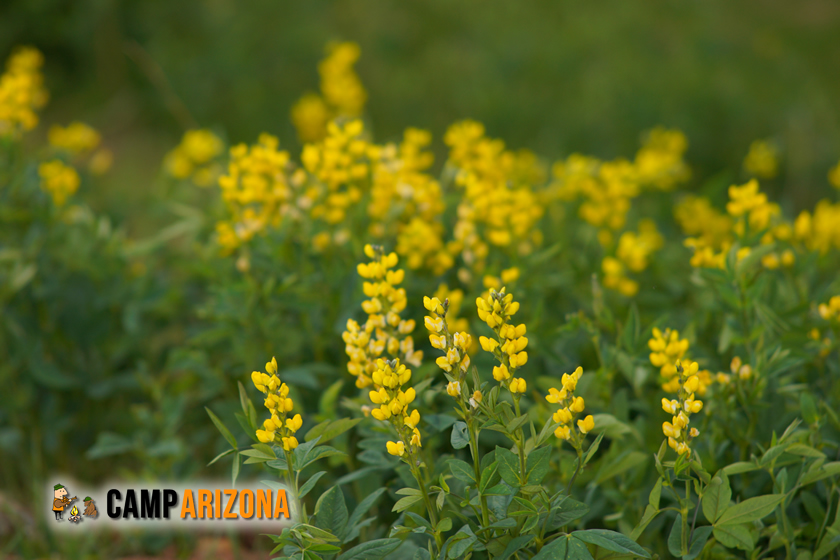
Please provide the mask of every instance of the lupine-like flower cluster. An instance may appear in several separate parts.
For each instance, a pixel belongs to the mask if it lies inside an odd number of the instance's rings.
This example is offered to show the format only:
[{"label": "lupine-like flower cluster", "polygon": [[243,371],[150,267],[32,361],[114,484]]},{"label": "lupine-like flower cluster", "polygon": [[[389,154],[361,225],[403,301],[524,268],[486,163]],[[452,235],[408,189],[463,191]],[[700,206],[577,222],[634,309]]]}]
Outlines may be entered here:
[{"label": "lupine-like flower cluster", "polygon": [[60,160],[57,159],[46,162],[40,164],[38,170],[39,175],[41,179],[41,188],[45,191],[50,194],[55,205],[60,206],[64,205],[67,199],[78,190],[80,182],[80,178],[78,173],[74,167],[66,164]]},{"label": "lupine-like flower cluster", "polygon": [[85,123],[76,121],[65,127],[54,125],[49,129],[48,136],[49,144],[59,152],[64,157],[72,157],[74,161],[78,161],[80,157],[90,156],[87,164],[88,168],[93,174],[100,175],[104,173],[110,168],[113,158],[111,151],[106,148],[99,148],[101,141],[100,133]]},{"label": "lupine-like flower cluster", "polygon": [[84,123],[76,121],[65,127],[58,125],[54,125],[49,129],[48,138],[50,145],[72,154],[79,154],[93,151],[99,144],[101,140],[100,134],[96,130]]},{"label": "lupine-like flower cluster", "polygon": [[486,298],[477,298],[476,302],[479,318],[491,328],[496,335],[496,339],[481,336],[478,341],[484,350],[494,355],[501,364],[493,368],[493,377],[515,395],[523,393],[528,389],[525,379],[515,377],[515,373],[519,368],[527,363],[528,355],[525,349],[529,341],[525,336],[527,327],[523,324],[514,326],[510,321],[520,307],[518,302],[513,301],[513,294],[506,294],[504,286],[499,292],[492,288]]},{"label": "lupine-like flower cluster", "polygon": [[412,456],[421,446],[421,435],[417,427],[420,421],[420,415],[418,409],[410,410],[409,406],[414,400],[416,396],[415,390],[410,387],[404,391],[402,387],[410,381],[411,372],[398,358],[390,361],[377,359],[372,377],[375,389],[369,392],[369,397],[372,403],[379,406],[371,410],[371,415],[379,421],[389,421],[396,430],[400,438],[397,442],[388,441],[386,445],[389,454],[402,457],[407,453]]},{"label": "lupine-like flower cluster", "polygon": [[766,229],[770,224],[771,218],[780,214],[780,210],[777,204],[769,202],[765,193],[760,192],[758,181],[754,179],[741,186],[732,185],[729,189],[729,201],[726,206],[728,214],[736,219],[733,229],[738,235],[744,235],[747,230],[754,233]]},{"label": "lupine-like flower cluster", "polygon": [[697,362],[688,361],[683,364],[677,360],[675,368],[677,374],[676,378],[679,385],[678,399],[662,398],[662,407],[664,411],[672,415],[672,421],[663,423],[663,433],[668,439],[668,445],[679,454],[689,456],[691,452],[690,444],[693,439],[699,435],[697,428],[688,428],[692,414],[700,412],[703,407],[703,402],[695,398],[695,393],[699,390],[701,382],[697,374],[699,369]]},{"label": "lupine-like flower cluster", "polygon": [[46,90],[43,86],[43,76],[40,69],[43,64],[43,55],[36,49],[29,47],[24,47],[16,50],[7,60],[6,71],[0,77],[0,136],[16,136],[25,131],[33,129],[38,124],[38,117],[36,111],[45,105],[48,95]]},{"label": "lupine-like flower cluster", "polygon": [[545,398],[550,403],[560,405],[553,415],[553,422],[561,424],[555,430],[554,434],[559,439],[566,440],[576,449],[580,449],[584,438],[587,433],[593,430],[595,426],[594,418],[591,414],[577,421],[578,431],[573,430],[575,417],[585,410],[585,402],[583,397],[574,395],[578,382],[583,374],[583,369],[579,366],[572,374],[564,373],[561,379],[562,388],[558,390],[555,386],[549,389],[549,393]]},{"label": "lupine-like flower cluster", "polygon": [[807,249],[825,254],[831,249],[840,250],[840,203],[832,203],[827,200],[822,200],[816,206],[813,212],[803,211],[794,222],[794,235],[796,240],[804,245]]},{"label": "lupine-like flower cluster", "polygon": [[823,319],[831,321],[836,321],[840,320],[840,295],[830,297],[828,303],[821,303],[818,307],[818,312]]},{"label": "lupine-like flower cluster", "polygon": [[257,389],[266,395],[264,402],[265,407],[270,411],[271,416],[263,422],[263,428],[256,430],[256,435],[261,443],[280,443],[285,451],[290,451],[296,448],[299,443],[294,434],[302,427],[302,419],[300,414],[291,415],[294,405],[292,399],[288,397],[289,393],[289,387],[277,377],[277,360],[273,358],[265,365],[266,373],[255,371],[251,374],[252,381]]},{"label": "lupine-like flower cluster", "polygon": [[690,236],[683,242],[687,247],[692,248],[694,252],[690,262],[693,267],[718,268],[724,268],[725,264],[726,254],[733,243],[732,226],[732,218],[713,207],[708,199],[687,194],[675,208],[674,213],[676,219],[685,234]]},{"label": "lupine-like flower cluster", "polygon": [[353,67],[361,55],[359,45],[350,42],[328,44],[326,58],[321,61],[318,68],[321,79],[320,88],[322,94],[306,93],[292,108],[291,118],[302,142],[313,142],[321,140],[326,134],[328,122],[339,117],[358,117],[362,112],[368,95]]},{"label": "lupine-like flower cluster", "polygon": [[231,158],[226,174],[219,178],[219,186],[231,216],[230,220],[219,222],[216,227],[220,244],[225,252],[230,252],[270,225],[277,227],[285,216],[296,214],[296,206],[292,205],[294,191],[287,177],[289,153],[278,150],[278,139],[268,134],[261,134],[258,143],[250,147],[244,144],[235,145],[230,151]]},{"label": "lupine-like flower cluster", "polygon": [[364,388],[374,383],[373,374],[378,370],[377,361],[385,353],[417,367],[421,364],[423,353],[414,349],[414,343],[411,334],[415,327],[415,321],[401,319],[400,314],[405,308],[407,303],[405,290],[399,287],[405,276],[403,269],[395,269],[399,259],[396,253],[385,254],[381,247],[366,245],[364,250],[367,257],[373,260],[358,265],[357,270],[360,276],[366,280],[363,284],[364,293],[369,298],[362,303],[362,308],[369,317],[361,327],[353,318],[348,320],[343,337],[346,352],[349,358],[348,370],[356,379],[357,387]]},{"label": "lupine-like flower cluster", "polygon": [[214,160],[223,153],[224,147],[222,140],[211,131],[206,129],[197,129],[185,132],[180,144],[168,153],[165,159],[165,167],[171,176],[178,179],[184,179],[191,178],[196,185],[204,187],[209,186],[214,182],[220,173],[221,168]]},{"label": "lupine-like flower cluster", "polygon": [[[660,372],[663,383],[661,388],[667,392],[675,393],[680,390],[681,379],[679,378],[676,364],[683,359],[689,348],[689,341],[685,339],[680,339],[678,330],[667,329],[663,332],[658,328],[654,328],[652,332],[653,337],[647,342],[651,352],[649,357],[651,364],[660,368]],[[701,396],[705,394],[712,381],[711,373],[707,370],[694,372],[698,380],[698,386],[696,390]]]},{"label": "lupine-like flower cluster", "polygon": [[489,249],[488,244],[500,247],[510,247],[520,254],[527,254],[542,241],[542,234],[535,226],[544,212],[540,198],[527,180],[538,174],[532,168],[536,160],[528,154],[506,151],[503,142],[484,137],[484,126],[472,120],[451,125],[443,139],[450,148],[449,164],[457,169],[456,184],[464,189],[464,195],[458,207],[458,220],[454,229],[454,236],[466,264],[475,271],[482,272]]},{"label": "lupine-like flower cluster", "polygon": [[778,172],[778,149],[774,144],[766,140],[756,140],[751,143],[748,153],[743,163],[744,169],[752,175],[759,178],[766,179],[770,179],[776,176]]},{"label": "lupine-like flower cluster", "polygon": [[670,190],[678,184],[686,181],[690,175],[690,171],[683,158],[684,154],[688,147],[688,142],[684,134],[678,130],[669,130],[658,126],[647,133],[644,144],[636,155],[634,164],[641,184],[651,185],[661,190]]},{"label": "lupine-like flower cluster", "polygon": [[604,286],[618,291],[624,295],[630,297],[634,296],[638,292],[639,286],[638,282],[628,277],[627,272],[640,272],[647,268],[651,254],[661,248],[664,242],[653,221],[649,220],[642,220],[639,225],[638,233],[630,231],[623,233],[619,239],[615,257],[610,256],[603,258],[602,269],[604,273]]},{"label": "lupine-like flower cluster", "polygon": [[465,384],[465,377],[471,362],[468,351],[473,342],[471,336],[465,332],[450,332],[446,319],[450,304],[448,298],[442,302],[436,297],[424,297],[424,306],[429,313],[424,319],[426,328],[431,332],[429,338],[432,346],[441,351],[444,355],[437,358],[436,363],[444,372],[449,382],[447,386],[447,393],[454,398],[465,398],[468,394],[468,390]]}]

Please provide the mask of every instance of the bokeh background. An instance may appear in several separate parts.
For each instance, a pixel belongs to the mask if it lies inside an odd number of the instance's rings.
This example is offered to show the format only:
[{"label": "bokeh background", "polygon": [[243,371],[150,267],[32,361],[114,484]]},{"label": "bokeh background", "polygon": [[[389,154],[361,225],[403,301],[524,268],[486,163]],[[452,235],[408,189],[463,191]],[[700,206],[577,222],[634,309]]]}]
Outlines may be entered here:
[{"label": "bokeh background", "polygon": [[[606,158],[634,153],[641,132],[658,124],[682,129],[692,143],[687,156],[701,177],[739,164],[752,140],[771,137],[782,148],[784,179],[778,183],[797,210],[812,206],[825,185],[825,174],[840,152],[840,4],[829,0],[731,2],[724,0],[702,2],[542,1],[519,3],[431,0],[422,2],[348,1],[282,2],[259,0],[245,4],[232,0],[130,1],[102,0],[7,0],[0,8],[0,51],[7,52],[15,44],[34,44],[46,54],[47,87],[54,93],[44,121],[82,119],[101,130],[116,152],[120,186],[110,196],[137,196],[158,172],[162,155],[179,140],[183,126],[143,65],[158,64],[171,88],[198,124],[223,130],[231,141],[252,141],[262,130],[277,134],[286,147],[297,145],[288,110],[303,91],[318,89],[316,65],[328,40],[355,40],[364,54],[356,67],[370,95],[367,111],[378,139],[395,139],[407,125],[429,128],[438,140],[448,125],[465,117],[485,122],[489,134],[553,159],[577,151]],[[138,45],[149,58],[138,60]]]},{"label": "bokeh background", "polygon": [[[237,406],[236,381],[264,360],[279,339],[297,354],[297,387],[318,393],[316,380],[339,378],[337,367],[310,368],[322,350],[333,364],[345,363],[338,331],[327,319],[315,328],[329,341],[311,348],[303,333],[281,333],[316,304],[291,290],[273,303],[284,315],[261,317],[260,287],[244,282],[227,262],[185,258],[203,251],[190,243],[210,236],[212,222],[191,229],[192,214],[168,206],[175,193],[162,172],[162,160],[191,126],[209,127],[230,143],[252,143],[263,130],[276,135],[295,156],[301,147],[289,118],[290,108],[305,91],[318,91],[317,64],[330,40],[355,41],[363,52],[356,69],[369,95],[364,117],[378,142],[398,139],[408,125],[431,130],[439,169],[446,156],[441,137],[449,124],[468,117],[485,123],[489,136],[504,139],[511,148],[529,148],[550,163],[577,151],[606,159],[635,154],[642,132],[658,125],[684,130],[690,143],[686,156],[695,177],[691,189],[719,175],[721,188],[745,178],[740,165],[753,139],[770,139],[780,150],[780,176],[761,187],[789,216],[810,208],[830,191],[825,174],[840,157],[840,3],[830,0],[586,2],[580,0],[515,2],[428,0],[423,2],[227,0],[3,0],[0,4],[0,54],[4,59],[15,45],[31,45],[44,52],[46,84],[51,96],[38,129],[24,138],[31,147],[43,145],[49,124],[82,120],[97,128],[115,157],[112,171],[84,194],[85,202],[131,240],[151,240],[116,252],[151,274],[126,269],[122,257],[107,260],[108,247],[88,246],[91,262],[64,262],[59,251],[41,256],[41,270],[62,270],[19,303],[22,316],[50,318],[50,331],[36,320],[22,324],[21,338],[3,337],[0,381],[36,372],[31,386],[21,382],[0,397],[0,421],[31,415],[33,425],[0,426],[0,447],[5,456],[20,458],[0,467],[0,556],[12,549],[37,557],[60,550],[72,555],[193,554],[224,555],[191,537],[142,535],[102,544],[94,536],[66,545],[49,535],[39,542],[32,476],[46,473],[60,456],[65,470],[93,477],[106,473],[133,476],[229,474],[229,464],[205,468],[208,459],[226,448],[202,409],[209,404],[245,442],[232,415]],[[179,219],[195,237],[177,238],[173,251],[154,250],[171,239],[154,237]],[[212,191],[194,189],[178,199],[201,208],[219,204]],[[348,285],[335,317],[347,317],[358,304]],[[355,255],[346,255],[335,269],[352,272]],[[238,556],[234,540],[222,542],[228,556]],[[45,347],[51,359],[38,362]]]}]

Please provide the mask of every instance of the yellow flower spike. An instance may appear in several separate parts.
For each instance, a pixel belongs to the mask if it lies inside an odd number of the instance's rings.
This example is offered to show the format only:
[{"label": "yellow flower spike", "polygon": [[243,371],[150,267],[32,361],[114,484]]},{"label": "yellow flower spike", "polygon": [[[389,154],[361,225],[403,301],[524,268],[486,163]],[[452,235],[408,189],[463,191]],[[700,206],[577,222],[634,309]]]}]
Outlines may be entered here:
[{"label": "yellow flower spike", "polygon": [[585,405],[585,400],[579,396],[574,398],[573,402],[570,404],[569,408],[572,412],[577,413],[583,412]]},{"label": "yellow flower spike", "polygon": [[594,421],[594,417],[592,415],[588,415],[582,420],[578,420],[577,425],[582,434],[586,434],[594,429],[595,425]]},{"label": "yellow flower spike", "polygon": [[386,446],[388,453],[394,456],[402,457],[405,453],[405,445],[402,440],[397,442],[387,441]]}]

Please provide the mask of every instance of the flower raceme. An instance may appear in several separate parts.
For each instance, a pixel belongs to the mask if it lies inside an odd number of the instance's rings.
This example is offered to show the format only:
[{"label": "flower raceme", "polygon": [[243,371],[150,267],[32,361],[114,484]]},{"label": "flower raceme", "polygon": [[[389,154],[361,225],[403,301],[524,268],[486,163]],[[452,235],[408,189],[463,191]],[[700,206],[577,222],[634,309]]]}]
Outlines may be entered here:
[{"label": "flower raceme", "polygon": [[554,387],[549,389],[549,393],[544,398],[550,403],[559,405],[552,418],[554,422],[559,424],[554,433],[557,438],[568,441],[575,449],[580,449],[583,441],[583,437],[595,427],[594,416],[588,415],[582,419],[577,421],[578,432],[573,430],[575,416],[583,412],[585,408],[585,402],[583,398],[574,394],[578,382],[583,374],[583,367],[578,367],[572,374],[564,373],[561,379],[561,390]]},{"label": "flower raceme", "polygon": [[[653,337],[647,342],[651,352],[649,357],[651,364],[659,368],[662,379],[662,389],[667,392],[674,393],[678,392],[680,387],[680,380],[678,376],[676,363],[684,357],[689,348],[689,341],[685,339],[680,339],[678,330],[665,329],[664,333],[658,328],[653,328],[652,333]],[[697,390],[698,394],[705,395],[708,387],[713,381],[711,374],[708,370],[702,370],[696,373],[699,383]]]},{"label": "flower raceme", "polygon": [[257,389],[266,395],[264,402],[265,407],[270,411],[271,417],[263,422],[263,428],[256,431],[256,435],[261,443],[280,443],[285,451],[290,451],[298,447],[298,441],[294,435],[302,425],[302,419],[300,413],[290,417],[294,404],[289,395],[289,387],[277,377],[277,360],[274,358],[265,365],[266,373],[255,371],[251,374],[252,381]]},{"label": "flower raceme", "polygon": [[372,378],[377,368],[377,360],[385,354],[414,366],[420,366],[424,352],[415,350],[412,336],[415,326],[415,320],[403,320],[400,315],[407,305],[405,290],[399,287],[405,276],[403,269],[395,269],[399,259],[396,253],[385,254],[381,247],[366,245],[364,251],[370,262],[358,264],[357,271],[364,280],[363,290],[368,299],[362,302],[362,308],[369,316],[363,325],[350,318],[342,337],[345,343],[345,350],[349,358],[348,370],[356,379],[357,387],[364,388],[372,384],[379,386]]},{"label": "flower raceme", "polygon": [[369,397],[372,403],[379,406],[371,410],[371,416],[380,421],[390,421],[400,438],[397,442],[386,442],[387,451],[392,455],[402,457],[408,452],[410,456],[421,447],[421,435],[417,426],[420,421],[420,415],[418,409],[410,410],[409,406],[414,400],[416,396],[415,390],[410,387],[405,390],[401,388],[410,381],[411,372],[398,358],[388,361],[379,358],[376,363],[376,369],[372,375],[374,386],[379,388],[369,392]]},{"label": "flower raceme", "polygon": [[477,298],[476,302],[479,318],[487,324],[496,334],[495,339],[482,336],[478,339],[483,350],[494,355],[499,362],[499,366],[494,367],[493,374],[494,379],[504,385],[515,395],[525,392],[527,387],[524,379],[514,377],[516,370],[527,363],[528,355],[525,349],[529,341],[525,336],[527,327],[523,324],[515,326],[509,322],[520,306],[518,302],[513,301],[513,294],[506,294],[504,286],[499,292],[492,288],[486,298]]},{"label": "flower raceme", "polygon": [[703,407],[703,402],[694,398],[701,385],[701,381],[698,375],[699,367],[696,362],[686,361],[684,364],[677,360],[675,367],[677,374],[676,378],[679,385],[678,399],[662,398],[662,407],[665,412],[672,415],[671,421],[662,423],[663,434],[668,438],[668,445],[679,454],[690,456],[691,451],[690,444],[693,439],[699,435],[699,431],[695,428],[688,429],[691,414],[700,412]]},{"label": "flower raceme", "polygon": [[442,351],[444,355],[437,358],[436,363],[447,375],[450,381],[457,383],[459,388],[453,390],[460,394],[460,384],[470,365],[468,350],[472,342],[472,338],[468,333],[462,332],[449,333],[446,317],[449,306],[448,298],[443,303],[436,297],[424,297],[424,306],[429,313],[424,320],[426,328],[430,331],[430,342],[433,347]]},{"label": "flower raceme", "polygon": [[23,47],[16,50],[7,60],[6,71],[0,77],[0,137],[7,136],[18,136],[23,132],[33,129],[38,123],[38,116],[36,111],[45,105],[48,95],[46,90],[43,86],[43,76],[40,69],[43,64],[43,55],[36,49],[29,47]]}]

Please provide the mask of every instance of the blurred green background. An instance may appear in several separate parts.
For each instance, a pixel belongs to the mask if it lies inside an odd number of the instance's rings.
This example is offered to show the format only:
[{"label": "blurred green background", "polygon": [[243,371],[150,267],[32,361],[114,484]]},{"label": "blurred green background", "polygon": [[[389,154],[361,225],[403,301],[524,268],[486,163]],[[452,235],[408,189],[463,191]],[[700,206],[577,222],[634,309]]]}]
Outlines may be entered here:
[{"label": "blurred green background", "polygon": [[158,172],[162,154],[179,140],[182,129],[160,92],[130,55],[135,41],[159,67],[198,124],[224,130],[232,141],[253,141],[262,130],[278,134],[287,147],[298,144],[288,118],[290,105],[306,90],[318,90],[316,65],[328,40],[354,40],[363,48],[358,70],[369,93],[368,113],[378,140],[393,139],[409,124],[430,129],[438,140],[451,122],[469,117],[486,123],[490,135],[503,138],[512,147],[528,147],[551,160],[578,151],[602,157],[632,156],[642,131],[658,124],[684,129],[692,145],[687,157],[701,177],[727,167],[737,169],[752,139],[771,138],[783,149],[783,176],[776,186],[790,195],[782,202],[795,210],[810,206],[826,192],[826,172],[840,154],[840,3],[830,0],[732,2],[725,0],[698,2],[557,1],[506,2],[430,0],[424,2],[340,1],[281,2],[274,0],[134,1],[98,0],[6,0],[0,8],[0,53],[17,44],[32,44],[45,52],[47,81],[53,96],[43,122],[83,119],[100,128],[116,152],[121,196],[137,196]]}]

